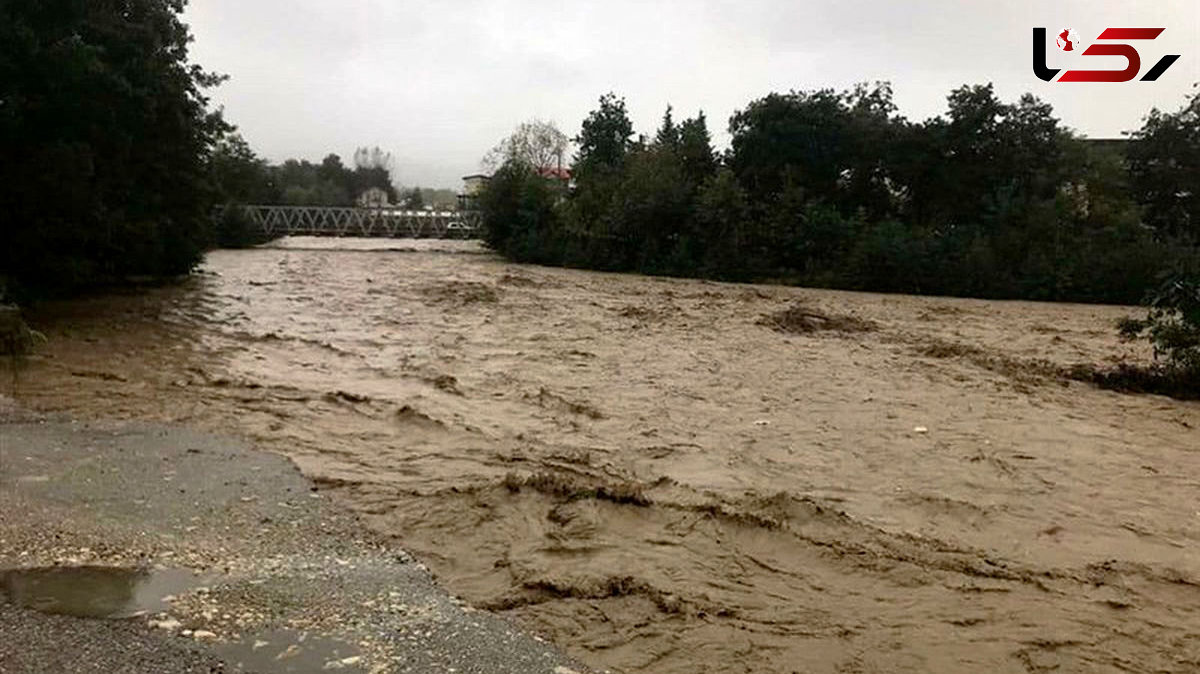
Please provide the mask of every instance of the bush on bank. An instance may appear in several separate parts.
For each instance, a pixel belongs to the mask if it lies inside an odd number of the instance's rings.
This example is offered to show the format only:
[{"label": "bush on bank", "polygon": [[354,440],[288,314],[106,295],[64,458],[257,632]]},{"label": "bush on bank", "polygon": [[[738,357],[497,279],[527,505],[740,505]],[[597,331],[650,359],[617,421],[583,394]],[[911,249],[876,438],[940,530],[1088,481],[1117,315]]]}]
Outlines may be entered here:
[{"label": "bush on bank", "polygon": [[1145,337],[1152,343],[1156,359],[1166,375],[1191,382],[1200,395],[1200,273],[1186,271],[1169,275],[1162,285],[1150,296],[1148,316],[1143,319],[1126,319],[1120,327],[1123,336],[1129,339]]}]

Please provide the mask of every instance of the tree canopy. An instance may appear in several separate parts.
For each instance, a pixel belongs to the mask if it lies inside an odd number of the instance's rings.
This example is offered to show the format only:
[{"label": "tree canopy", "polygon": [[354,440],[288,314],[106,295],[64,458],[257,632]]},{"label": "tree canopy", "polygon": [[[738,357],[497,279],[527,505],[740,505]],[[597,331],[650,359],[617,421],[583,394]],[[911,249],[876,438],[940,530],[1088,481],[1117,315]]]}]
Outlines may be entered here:
[{"label": "tree canopy", "polygon": [[1163,237],[1183,236],[1193,241],[1200,240],[1200,91],[1178,111],[1165,113],[1157,109],[1151,111],[1143,127],[1132,135],[1128,156],[1132,186],[1136,200],[1145,205],[1146,220]]},{"label": "tree canopy", "polygon": [[495,170],[505,163],[512,161],[523,163],[536,169],[544,171],[562,167],[569,142],[568,138],[553,122],[535,119],[520,124],[508,137],[503,140],[484,157],[483,166],[489,170]]},{"label": "tree canopy", "polygon": [[219,114],[208,109],[204,91],[223,79],[188,61],[189,28],[180,20],[184,0],[39,0],[0,2],[0,153],[1,209],[7,222],[0,230],[0,276],[7,277],[11,292],[28,295],[72,291],[87,285],[135,275],[184,274],[198,262],[207,243],[211,200],[207,163],[220,137],[228,128]]},{"label": "tree canopy", "polygon": [[[1027,94],[1010,103],[999,99],[992,85],[965,85],[948,93],[945,114],[916,124],[899,115],[890,84],[878,82],[840,91],[825,89],[768,94],[731,115],[729,150],[723,155],[714,152],[703,113],[682,121],[670,106],[654,134],[636,136],[624,99],[606,93],[581,124],[573,166],[574,186],[568,193],[521,191],[524,200],[540,194],[537,236],[521,229],[520,219],[503,225],[503,235],[489,237],[492,246],[515,257],[597,268],[736,279],[782,279],[798,283],[870,290],[1012,298],[1134,303],[1142,299],[1171,265],[1197,255],[1195,229],[1200,170],[1200,106],[1195,99],[1176,114],[1154,111],[1129,143],[1098,143],[1078,138],[1060,123],[1049,104]],[[485,225],[500,227],[498,213],[484,208]],[[484,205],[500,203],[494,195]]]}]

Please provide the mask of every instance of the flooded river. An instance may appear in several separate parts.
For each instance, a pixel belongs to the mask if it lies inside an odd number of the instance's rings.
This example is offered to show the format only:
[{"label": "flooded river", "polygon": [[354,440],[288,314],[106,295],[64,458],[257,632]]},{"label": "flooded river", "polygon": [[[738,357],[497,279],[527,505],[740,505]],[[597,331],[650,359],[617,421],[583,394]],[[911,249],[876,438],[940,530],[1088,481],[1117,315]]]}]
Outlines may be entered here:
[{"label": "flooded river", "polygon": [[[593,665],[623,672],[858,672],[1193,671],[1200,668],[1200,404],[1120,394],[1056,379],[1045,366],[1149,357],[1142,347],[1118,342],[1113,325],[1129,308],[893,296],[616,275],[508,264],[468,243],[292,239],[274,248],[210,253],[203,273],[181,286],[44,307],[31,318],[50,340],[22,375],[17,393],[32,406],[86,416],[166,420],[241,434],[293,459],[318,485],[428,564],[446,587],[475,605],[507,614]],[[811,333],[782,331],[778,313],[797,304],[816,317]]]}]

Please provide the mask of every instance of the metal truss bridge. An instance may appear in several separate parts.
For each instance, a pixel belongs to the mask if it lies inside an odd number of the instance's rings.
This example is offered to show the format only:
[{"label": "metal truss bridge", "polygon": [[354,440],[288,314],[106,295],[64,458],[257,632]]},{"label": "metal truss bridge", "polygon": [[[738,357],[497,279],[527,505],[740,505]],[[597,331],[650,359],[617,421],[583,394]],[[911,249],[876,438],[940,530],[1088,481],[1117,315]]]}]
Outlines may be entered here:
[{"label": "metal truss bridge", "polygon": [[316,236],[394,238],[448,238],[473,239],[481,236],[480,217],[478,211],[410,211],[388,207],[344,207],[252,205],[234,207],[241,209],[253,224],[268,236]]}]

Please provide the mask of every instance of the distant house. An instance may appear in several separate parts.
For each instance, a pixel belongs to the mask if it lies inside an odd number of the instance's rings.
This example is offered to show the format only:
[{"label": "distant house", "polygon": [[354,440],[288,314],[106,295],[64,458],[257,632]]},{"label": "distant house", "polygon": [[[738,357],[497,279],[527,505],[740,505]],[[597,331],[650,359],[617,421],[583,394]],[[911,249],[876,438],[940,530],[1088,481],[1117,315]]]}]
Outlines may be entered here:
[{"label": "distant house", "polygon": [[569,168],[557,167],[558,168],[549,167],[536,170],[540,176],[548,181],[553,181],[559,183],[563,189],[558,195],[558,199],[560,202],[566,199],[568,193],[574,192],[576,186],[573,180],[573,174]]},{"label": "distant house", "polygon": [[549,167],[538,169],[538,174],[543,177],[549,179],[554,179],[569,183],[572,178],[571,169],[559,167],[557,168]]},{"label": "distant house", "polygon": [[467,196],[474,197],[478,195],[490,180],[491,176],[482,174],[474,174],[463,177],[463,189],[462,194]]},{"label": "distant house", "polygon": [[458,203],[458,209],[464,211],[472,211],[478,209],[478,197],[490,180],[491,176],[483,174],[471,174],[463,177],[463,190],[457,195]]},{"label": "distant house", "polygon": [[381,188],[373,187],[366,190],[359,195],[356,201],[357,205],[361,207],[383,207],[389,205],[389,199],[387,191]]},{"label": "distant house", "polygon": [[[490,181],[492,176],[482,174],[475,174],[462,177],[464,189],[458,194],[459,210],[475,210],[478,206],[478,198],[480,194]],[[573,187],[571,170],[567,168],[544,167],[537,169],[538,175],[548,180],[560,181],[569,187]]]}]

